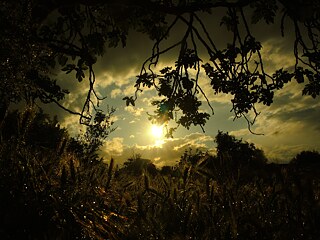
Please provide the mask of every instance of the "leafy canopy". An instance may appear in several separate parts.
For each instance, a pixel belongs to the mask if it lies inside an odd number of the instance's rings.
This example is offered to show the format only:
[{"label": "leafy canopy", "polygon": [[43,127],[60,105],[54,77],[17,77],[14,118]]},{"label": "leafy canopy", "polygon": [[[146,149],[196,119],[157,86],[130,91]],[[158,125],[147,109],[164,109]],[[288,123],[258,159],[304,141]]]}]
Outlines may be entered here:
[{"label": "leafy canopy", "polygon": [[[5,109],[10,103],[25,100],[32,104],[37,98],[46,103],[54,102],[69,112],[80,115],[80,123],[89,123],[92,118],[92,110],[96,109],[103,97],[98,95],[94,88],[95,80],[94,66],[98,56],[103,56],[105,47],[125,47],[129,30],[145,33],[154,43],[150,56],[143,64],[135,82],[136,95],[124,97],[127,105],[134,105],[140,91],[146,88],[154,88],[162,98],[152,103],[157,108],[150,119],[158,123],[165,123],[173,120],[179,125],[188,128],[192,125],[204,126],[206,122],[214,112],[199,80],[200,73],[204,73],[210,81],[211,88],[215,94],[226,93],[232,96],[232,110],[236,118],[244,117],[248,123],[249,130],[259,113],[254,106],[259,103],[269,106],[273,101],[274,92],[293,80],[300,84],[304,83],[302,94],[315,98],[320,94],[319,53],[319,1],[257,0],[203,0],[199,1],[189,0],[138,0],[134,1],[122,0],[117,1],[89,0],[51,0],[47,1],[5,0],[0,4],[1,44],[1,89],[8,90],[1,93],[1,109]],[[273,72],[268,72],[264,66],[264,57],[261,53],[262,45],[251,31],[252,24],[274,24],[276,18],[281,20],[278,33],[285,37],[287,33],[284,22],[290,24],[294,30],[294,38],[291,42],[295,64],[291,69],[285,69],[281,66]],[[88,92],[80,113],[63,107],[61,101],[68,92],[57,85],[52,74],[55,70],[61,70],[73,75],[80,82],[85,80],[88,84]],[[219,48],[203,19],[214,19],[216,12],[225,12],[220,24],[230,32],[225,47]],[[175,62],[158,71],[157,66],[163,55],[172,52],[177,53]],[[184,32],[176,42],[170,45],[163,44],[174,30],[176,26],[185,26]],[[212,111],[206,113],[200,108],[202,104],[201,95],[205,98]],[[205,49],[207,56],[200,56],[200,48]],[[254,113],[254,119],[247,117],[250,112]],[[204,63],[202,59],[210,59]]]}]

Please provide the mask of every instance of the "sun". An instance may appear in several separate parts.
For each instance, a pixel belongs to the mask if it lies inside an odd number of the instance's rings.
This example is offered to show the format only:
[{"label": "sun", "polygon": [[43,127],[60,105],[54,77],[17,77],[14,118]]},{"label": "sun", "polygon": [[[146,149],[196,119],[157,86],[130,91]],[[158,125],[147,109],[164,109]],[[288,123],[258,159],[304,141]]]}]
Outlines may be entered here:
[{"label": "sun", "polygon": [[163,136],[164,131],[162,130],[164,130],[162,125],[152,125],[151,128],[151,133],[153,137],[157,139],[161,139]]}]

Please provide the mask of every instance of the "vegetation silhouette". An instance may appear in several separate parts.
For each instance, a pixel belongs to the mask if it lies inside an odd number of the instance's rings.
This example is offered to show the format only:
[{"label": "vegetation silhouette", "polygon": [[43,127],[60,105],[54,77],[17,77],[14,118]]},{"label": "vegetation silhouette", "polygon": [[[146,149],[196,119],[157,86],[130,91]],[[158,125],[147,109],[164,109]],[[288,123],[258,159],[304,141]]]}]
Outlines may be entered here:
[{"label": "vegetation silhouette", "polygon": [[[317,239],[320,234],[319,152],[303,151],[288,164],[270,164],[261,149],[220,131],[216,137],[216,156],[200,151],[186,151],[175,166],[165,166],[159,169],[150,161],[138,155],[132,157],[122,166],[116,166],[112,158],[108,164],[97,154],[104,141],[114,129],[112,121],[113,107],[102,113],[98,106],[103,99],[95,89],[96,80],[94,68],[98,58],[104,55],[105,47],[125,47],[129,31],[135,31],[147,35],[154,43],[150,56],[142,65],[135,83],[136,91],[134,96],[124,96],[125,104],[134,106],[139,93],[145,88],[154,88],[162,99],[153,103],[156,109],[150,120],[157,123],[173,121],[187,129],[193,125],[204,126],[214,110],[198,78],[202,72],[206,75],[215,94],[230,94],[235,118],[245,117],[249,130],[259,113],[254,106],[259,103],[269,106],[273,101],[274,92],[293,80],[304,85],[303,94],[315,98],[320,94],[319,49],[319,1],[255,0],[222,1],[165,0],[116,0],[51,0],[47,1],[3,0],[0,5],[0,239]],[[292,68],[267,71],[261,50],[262,44],[251,30],[253,24],[272,24],[280,19],[280,35],[287,36],[286,22],[292,25],[294,36],[291,41],[295,63]],[[79,82],[87,81],[87,95],[79,112],[66,108],[62,103],[68,91],[57,84],[56,73],[62,71],[73,76]],[[36,107],[39,101],[46,104],[54,103],[66,111],[79,116],[80,122],[86,125],[86,131],[76,137],[70,137],[67,130],[60,127],[57,119],[52,119]],[[213,19],[217,11],[224,14],[219,22],[229,34],[223,47],[213,39],[205,20]],[[175,54],[175,60],[162,69],[157,68],[164,54]],[[174,44],[166,41],[178,26],[184,26],[183,33]],[[24,103],[25,110],[10,112],[11,105]],[[201,97],[207,100],[211,112],[203,112]],[[170,137],[175,128],[167,129]]]},{"label": "vegetation silhouette", "polygon": [[[268,163],[263,151],[248,143],[237,139],[227,133],[218,132],[215,140],[217,145],[215,155],[211,155],[206,152],[187,150],[175,166],[163,166],[161,170],[138,154],[127,160],[123,166],[116,166],[112,158],[108,164],[98,156],[99,144],[94,145],[95,149],[88,149],[87,143],[98,137],[89,130],[77,138],[71,138],[65,129],[60,128],[56,119],[52,120],[42,112],[31,109],[21,112],[9,112],[2,123],[0,150],[0,210],[1,214],[0,231],[2,239],[302,239],[316,239],[319,235],[320,204],[319,177],[320,153],[313,151],[302,151],[289,164],[280,164]],[[106,124],[102,126],[108,132],[111,126]]]},{"label": "vegetation silhouette", "polygon": [[[0,42],[1,50],[1,89],[7,89],[1,92],[0,117],[4,116],[10,104],[23,101],[31,105],[37,100],[47,103],[53,102],[68,112],[79,115],[81,123],[89,124],[94,116],[94,111],[103,97],[98,94],[94,87],[96,81],[94,67],[98,57],[104,55],[106,47],[126,47],[127,37],[131,30],[147,35],[154,43],[150,57],[144,62],[136,80],[136,95],[123,97],[127,105],[134,105],[140,91],[146,88],[154,88],[163,99],[152,102],[156,109],[154,115],[150,116],[151,120],[158,123],[173,121],[179,126],[188,128],[192,125],[203,127],[214,111],[199,80],[200,72],[208,76],[213,93],[218,94],[223,93],[231,95],[232,110],[235,118],[243,117],[247,120],[249,130],[259,113],[254,106],[259,103],[269,106],[273,101],[274,92],[282,88],[292,80],[305,85],[302,94],[316,98],[320,93],[319,75],[319,1],[255,0],[221,1],[211,0],[196,1],[192,0],[165,1],[161,0],[117,1],[92,0],[88,1],[78,0],[51,0],[47,1],[5,0],[0,4],[1,26]],[[262,44],[252,29],[252,25],[265,23],[273,26],[279,20],[279,37],[284,37],[291,32],[295,35],[286,39],[292,46],[295,63],[292,67],[287,69],[279,65],[279,69],[267,70],[262,51]],[[88,88],[87,96],[83,101],[83,108],[78,112],[64,107],[62,101],[68,91],[57,85],[53,72],[63,71],[74,76],[78,82],[86,81]],[[175,60],[162,69],[156,68],[162,56],[171,53],[176,55]],[[213,36],[216,32],[225,33],[225,45],[221,46]],[[166,42],[178,27],[182,32],[175,43]],[[205,98],[212,111],[207,112],[200,108],[202,104],[201,97]],[[220,24],[220,28],[213,30],[207,25],[208,20]],[[223,13],[220,20],[215,17],[217,12]],[[174,128],[167,130],[170,136]],[[250,111],[255,116],[249,119]]]}]

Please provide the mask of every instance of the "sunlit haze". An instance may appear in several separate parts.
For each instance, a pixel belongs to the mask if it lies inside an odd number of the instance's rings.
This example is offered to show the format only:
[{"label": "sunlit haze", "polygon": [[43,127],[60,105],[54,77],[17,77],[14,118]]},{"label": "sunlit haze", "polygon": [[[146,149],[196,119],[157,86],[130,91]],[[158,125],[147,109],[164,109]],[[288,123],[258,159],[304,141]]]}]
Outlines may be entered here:
[{"label": "sunlit haze", "polygon": [[162,125],[152,125],[150,130],[153,137],[157,139],[160,139],[164,137],[164,130]]}]

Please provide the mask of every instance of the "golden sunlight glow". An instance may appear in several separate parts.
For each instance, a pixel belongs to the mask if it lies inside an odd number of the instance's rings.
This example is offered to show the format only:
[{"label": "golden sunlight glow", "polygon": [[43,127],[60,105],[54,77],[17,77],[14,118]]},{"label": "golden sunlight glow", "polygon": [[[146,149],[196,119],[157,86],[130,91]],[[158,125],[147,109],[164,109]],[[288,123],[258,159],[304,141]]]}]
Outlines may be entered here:
[{"label": "golden sunlight glow", "polygon": [[159,125],[152,125],[151,128],[151,133],[154,138],[161,139],[163,136],[164,131],[163,126]]}]

